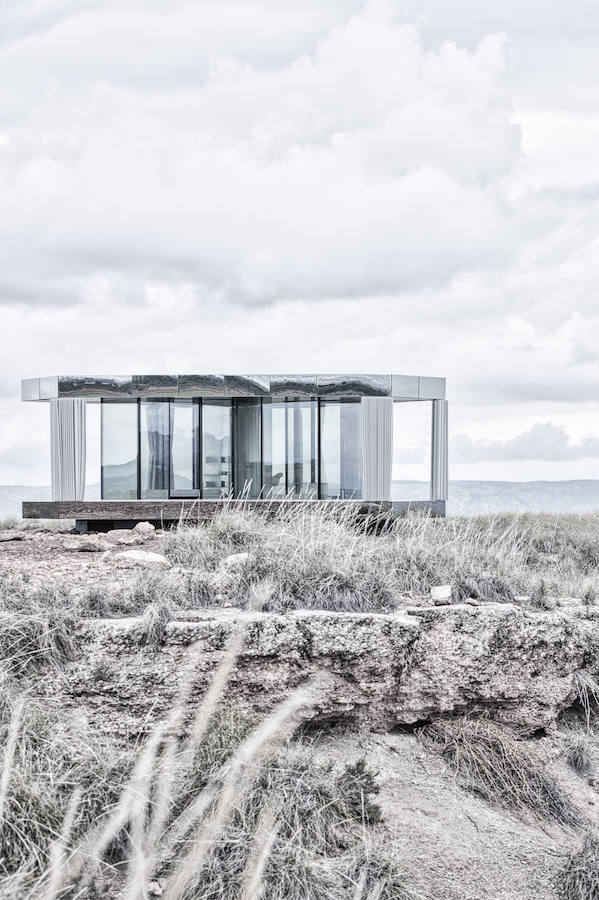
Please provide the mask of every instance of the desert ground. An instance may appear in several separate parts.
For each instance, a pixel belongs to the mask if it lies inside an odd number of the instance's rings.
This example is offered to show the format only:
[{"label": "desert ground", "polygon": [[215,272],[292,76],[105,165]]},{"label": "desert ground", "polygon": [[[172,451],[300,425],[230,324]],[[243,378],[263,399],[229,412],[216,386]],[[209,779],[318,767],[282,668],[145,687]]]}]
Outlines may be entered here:
[{"label": "desert ground", "polygon": [[[6,522],[0,530],[0,616],[2,775],[0,781],[0,896],[4,898],[198,898],[303,898],[495,900],[590,900],[599,896],[599,743],[595,735],[599,680],[599,516],[508,516],[438,519],[415,515],[386,524],[336,514],[333,508],[263,517],[225,503],[222,513],[203,526],[189,521],[167,531],[142,523],[135,529],[79,536],[68,523]],[[451,585],[451,598],[434,602],[430,588]]]}]

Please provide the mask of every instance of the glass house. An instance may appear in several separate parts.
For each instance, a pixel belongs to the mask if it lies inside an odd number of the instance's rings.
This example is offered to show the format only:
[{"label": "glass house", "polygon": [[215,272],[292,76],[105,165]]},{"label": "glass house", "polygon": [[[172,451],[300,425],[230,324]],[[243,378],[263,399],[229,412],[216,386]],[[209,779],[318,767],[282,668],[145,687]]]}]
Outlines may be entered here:
[{"label": "glass house", "polygon": [[[447,493],[447,407],[444,378],[394,375],[166,375],[99,378],[64,376],[23,380],[21,397],[26,401],[49,401],[51,410],[52,509],[40,502],[24,504],[24,516],[57,514],[87,520],[111,514],[114,521],[162,517],[186,504],[230,498],[252,501],[332,500],[392,502],[392,461],[397,452],[397,432],[393,423],[396,404],[425,404],[430,412],[430,495],[425,502],[443,515]],[[85,501],[86,408],[89,403],[100,403],[101,441],[100,501]]]}]

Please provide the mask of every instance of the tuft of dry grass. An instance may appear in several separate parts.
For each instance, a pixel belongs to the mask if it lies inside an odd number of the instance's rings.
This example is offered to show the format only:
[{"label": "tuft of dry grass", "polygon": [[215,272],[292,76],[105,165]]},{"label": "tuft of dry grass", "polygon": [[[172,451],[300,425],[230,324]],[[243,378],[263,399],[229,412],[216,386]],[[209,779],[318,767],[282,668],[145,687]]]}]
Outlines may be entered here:
[{"label": "tuft of dry grass", "polygon": [[20,677],[30,674],[49,664],[59,665],[66,660],[73,657],[76,645],[73,635],[75,620],[68,613],[51,609],[47,614],[35,613],[26,614],[0,611],[0,659],[8,671],[15,676]]},{"label": "tuft of dry grass", "polygon": [[577,697],[584,714],[587,733],[591,733],[591,722],[592,718],[596,713],[599,706],[599,685],[593,675],[585,670],[579,670],[574,674]]},{"label": "tuft of dry grass", "polygon": [[581,824],[581,814],[565,795],[557,783],[546,771],[540,760],[534,757],[512,730],[487,720],[461,717],[455,719],[439,720],[422,729],[418,734],[425,745],[439,752],[465,781],[469,788],[478,792],[487,800],[518,813],[531,813],[539,819],[551,820],[563,826],[574,827]]},{"label": "tuft of dry grass", "polygon": [[150,603],[145,607],[142,618],[142,644],[147,645],[155,649],[159,648],[163,644],[166,632],[166,626],[173,618],[173,605],[169,602],[164,602],[160,603]]},{"label": "tuft of dry grass", "polygon": [[599,900],[599,834],[595,830],[586,832],[581,849],[571,854],[564,868],[557,878],[555,884],[556,893],[561,900]]},{"label": "tuft of dry grass", "polygon": [[573,738],[568,747],[566,756],[567,762],[574,772],[582,777],[588,777],[594,775],[594,768],[592,746],[588,736],[583,735]]}]

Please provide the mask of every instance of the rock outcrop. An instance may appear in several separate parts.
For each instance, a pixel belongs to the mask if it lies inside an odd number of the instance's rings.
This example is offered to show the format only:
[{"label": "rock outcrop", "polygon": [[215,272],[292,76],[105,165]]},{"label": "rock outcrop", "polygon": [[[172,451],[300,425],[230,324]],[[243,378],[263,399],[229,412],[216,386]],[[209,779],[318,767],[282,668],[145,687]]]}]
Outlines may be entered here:
[{"label": "rock outcrop", "polygon": [[548,612],[530,612],[511,604],[488,604],[477,607],[462,604],[444,607],[412,607],[393,614],[376,615],[302,611],[282,615],[221,609],[180,613],[166,626],[163,644],[157,650],[144,645],[142,619],[83,620],[76,633],[79,650],[75,659],[67,664],[60,680],[51,674],[41,681],[42,691],[71,707],[81,707],[94,727],[132,739],[170,710],[192,645],[197,647],[193,704],[199,701],[235,629],[244,628],[244,638],[226,695],[263,713],[309,677],[327,673],[313,716],[318,721],[338,721],[382,731],[452,713],[484,711],[498,721],[522,727],[529,732],[552,726],[559,714],[576,700],[578,670],[599,671],[599,610],[581,605]]}]

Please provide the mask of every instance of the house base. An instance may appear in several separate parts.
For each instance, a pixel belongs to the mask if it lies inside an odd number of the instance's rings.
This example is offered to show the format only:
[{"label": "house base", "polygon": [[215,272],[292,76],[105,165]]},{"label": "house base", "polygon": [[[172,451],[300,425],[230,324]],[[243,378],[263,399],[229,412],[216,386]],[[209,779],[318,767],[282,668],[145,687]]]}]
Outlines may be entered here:
[{"label": "house base", "polygon": [[446,516],[446,501],[375,501],[353,500],[295,500],[291,499],[269,500],[228,499],[222,500],[187,499],[183,500],[166,500],[24,501],[21,506],[23,519],[75,519],[77,531],[107,531],[113,528],[130,527],[141,521],[148,521],[159,527],[169,527],[180,521],[192,523],[207,521],[226,505],[230,509],[237,508],[276,513],[283,507],[299,506],[317,508],[325,505],[341,513],[345,510],[357,508],[359,515],[380,518],[395,518],[406,514],[411,511],[424,511],[436,516]]}]

